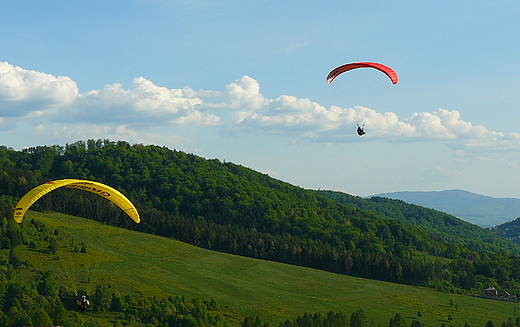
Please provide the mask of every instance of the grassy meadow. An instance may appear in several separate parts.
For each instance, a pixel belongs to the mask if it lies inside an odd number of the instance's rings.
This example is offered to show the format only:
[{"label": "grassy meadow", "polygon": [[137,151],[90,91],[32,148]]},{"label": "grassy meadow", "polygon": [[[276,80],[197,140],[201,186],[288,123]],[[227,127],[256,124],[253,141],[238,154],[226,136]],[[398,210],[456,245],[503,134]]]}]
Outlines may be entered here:
[{"label": "grassy meadow", "polygon": [[[287,319],[293,319],[304,313],[342,311],[349,314],[361,307],[374,325],[387,326],[390,318],[399,312],[409,321],[416,318],[427,326],[463,326],[466,321],[472,326],[482,326],[490,319],[497,326],[514,315],[514,303],[457,295],[440,293],[423,288],[402,285],[335,274],[313,269],[220,253],[200,248],[170,239],[104,225],[88,220],[57,213],[44,213],[28,212],[25,219],[37,219],[54,228],[62,228],[72,236],[74,244],[86,243],[87,253],[75,253],[61,248],[54,257],[31,248],[21,251],[19,255],[22,260],[30,259],[35,268],[52,269],[64,284],[87,290],[100,281],[110,284],[124,294],[139,292],[147,296],[185,295],[189,298],[198,297],[207,300],[216,300],[231,320],[238,323],[247,315],[259,317],[276,325]],[[418,317],[419,310],[423,316]]]}]

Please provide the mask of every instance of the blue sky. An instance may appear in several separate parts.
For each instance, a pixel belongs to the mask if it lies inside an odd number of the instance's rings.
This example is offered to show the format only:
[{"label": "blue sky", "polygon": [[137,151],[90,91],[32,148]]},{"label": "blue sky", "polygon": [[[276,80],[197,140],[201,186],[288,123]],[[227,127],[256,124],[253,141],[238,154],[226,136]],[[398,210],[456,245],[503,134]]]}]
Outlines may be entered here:
[{"label": "blue sky", "polygon": [[[126,140],[131,143],[155,144],[240,164],[304,188],[332,189],[363,196],[382,192],[443,190],[459,188],[493,197],[520,197],[520,62],[519,3],[515,1],[269,1],[201,0],[55,1],[51,4],[9,0],[3,3],[3,17],[0,21],[0,144],[17,149],[39,145],[65,144],[88,139]],[[380,62],[393,68],[399,75],[399,84],[393,85],[386,76],[376,70],[361,69],[340,75],[331,85],[324,82],[329,71],[342,64],[360,61]],[[359,138],[355,133],[356,124],[365,123],[368,134]]]}]

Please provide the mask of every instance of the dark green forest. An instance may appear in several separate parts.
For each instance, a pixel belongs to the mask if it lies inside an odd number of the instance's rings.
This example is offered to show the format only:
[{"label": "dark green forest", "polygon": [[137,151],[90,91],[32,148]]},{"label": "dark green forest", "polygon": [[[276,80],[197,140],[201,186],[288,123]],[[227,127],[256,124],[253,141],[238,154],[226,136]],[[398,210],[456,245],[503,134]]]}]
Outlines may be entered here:
[{"label": "dark green forest", "polygon": [[[435,239],[444,243],[456,243],[462,246],[479,251],[494,252],[501,252],[506,249],[514,253],[518,253],[519,249],[516,245],[502,237],[497,237],[496,232],[488,230],[462,220],[449,214],[424,207],[407,203],[401,200],[379,197],[363,198],[350,195],[346,193],[322,190],[318,190],[317,193],[325,196],[338,202],[363,210],[374,212],[389,217],[397,219],[409,225],[414,226],[419,229],[425,231]],[[520,233],[516,233],[517,237]]]},{"label": "dark green forest", "polygon": [[[313,314],[307,313],[292,320],[287,320],[278,327],[340,327],[344,326],[355,327],[366,327],[371,326],[369,319],[362,309],[358,309],[349,316],[341,312],[329,312],[325,314],[317,313]],[[413,320],[409,325],[403,316],[399,312],[393,317],[389,318],[388,327],[425,327],[417,318]],[[258,319],[246,318],[241,327],[267,327]],[[520,318],[510,318],[507,322],[503,322],[500,326],[503,327],[520,327]],[[489,320],[481,325],[487,327],[494,327],[499,325],[494,324],[492,320]],[[471,327],[467,322],[463,327]],[[446,327],[445,322],[439,326],[442,327]]]},{"label": "dark green forest", "polygon": [[[16,245],[29,241],[21,236],[28,232],[15,232],[10,222],[16,201],[33,187],[54,179],[75,178],[99,181],[122,191],[138,208],[143,222],[134,228],[139,231],[177,239],[197,246],[228,253],[315,268],[336,273],[433,288],[443,292],[481,295],[483,287],[494,286],[502,293],[516,294],[520,286],[519,251],[516,245],[483,229],[441,212],[383,198],[362,199],[342,193],[308,190],[288,184],[242,166],[214,159],[210,160],[191,154],[163,147],[105,140],[88,140],[66,145],[38,146],[17,151],[4,146],[0,147],[0,216],[4,222],[0,240],[1,248],[13,250],[12,266],[16,266]],[[33,205],[30,210],[62,212],[104,222],[112,216],[113,208],[101,198],[80,191],[67,189],[51,192]],[[4,309],[17,306],[4,301]]]},{"label": "dark green forest", "polygon": [[505,238],[518,245],[520,245],[520,218],[517,218],[517,219],[507,222],[497,226],[494,226],[491,230],[498,235],[499,235]]}]

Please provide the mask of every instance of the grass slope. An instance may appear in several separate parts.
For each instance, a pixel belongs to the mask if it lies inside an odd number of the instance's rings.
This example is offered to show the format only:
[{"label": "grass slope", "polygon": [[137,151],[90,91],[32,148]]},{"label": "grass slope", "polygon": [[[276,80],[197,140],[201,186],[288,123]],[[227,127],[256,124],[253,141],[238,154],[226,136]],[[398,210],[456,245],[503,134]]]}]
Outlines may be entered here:
[{"label": "grass slope", "polygon": [[[101,225],[92,221],[56,213],[48,214],[29,212],[26,217],[36,219],[56,228],[63,226],[75,237],[75,243],[91,241],[86,254],[73,254],[59,253],[61,260],[50,259],[46,256],[32,251],[24,251],[23,255],[30,256],[35,268],[49,268],[66,271],[77,269],[72,275],[79,274],[87,257],[95,257],[98,262],[92,264],[97,267],[96,278],[112,284],[122,293],[141,292],[146,296],[183,295],[216,301],[227,310],[229,317],[238,323],[245,315],[254,316],[259,315],[262,320],[277,324],[287,319],[293,319],[305,312],[313,313],[317,312],[342,311],[349,314],[361,307],[374,325],[387,326],[390,318],[399,312],[408,319],[418,319],[428,326],[439,326],[443,323],[461,327],[466,321],[472,326],[479,326],[491,320],[497,325],[513,315],[513,303],[489,300],[467,296],[444,294],[420,288],[334,274],[313,269],[220,253],[199,248],[171,239]],[[457,304],[457,308],[450,306],[450,300]],[[422,317],[417,317],[418,310],[422,312]],[[79,277],[80,285],[86,282]]]}]

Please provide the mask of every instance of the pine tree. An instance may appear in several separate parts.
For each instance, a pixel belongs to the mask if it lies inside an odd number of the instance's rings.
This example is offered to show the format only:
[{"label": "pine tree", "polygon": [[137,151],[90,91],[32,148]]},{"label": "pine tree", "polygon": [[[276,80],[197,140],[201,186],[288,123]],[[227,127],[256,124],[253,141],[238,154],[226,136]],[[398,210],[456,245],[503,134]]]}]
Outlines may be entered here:
[{"label": "pine tree", "polygon": [[67,311],[66,310],[62,305],[57,305],[51,313],[50,316],[52,319],[55,325],[70,326],[70,323]]},{"label": "pine tree", "polygon": [[398,314],[395,315],[395,317],[390,319],[389,327],[406,327],[406,322],[402,315],[398,313]]},{"label": "pine tree", "polygon": [[53,323],[49,315],[42,309],[40,309],[35,312],[32,318],[32,321],[33,325],[40,326],[48,326],[53,325]]},{"label": "pine tree", "polygon": [[95,305],[95,309],[98,311],[107,311],[110,307],[112,303],[112,294],[110,290],[105,286],[101,285],[97,285],[96,289],[95,290],[94,295],[92,300]]},{"label": "pine tree", "polygon": [[366,316],[363,310],[361,309],[359,309],[352,313],[350,321],[350,327],[365,327],[368,325]]},{"label": "pine tree", "polygon": [[9,257],[9,264],[11,264],[15,269],[22,265],[22,262],[17,255],[15,251],[15,247],[10,250]]}]

